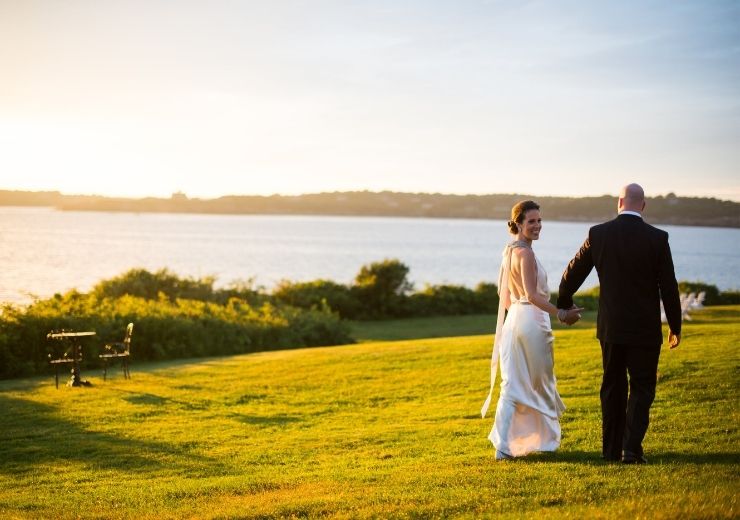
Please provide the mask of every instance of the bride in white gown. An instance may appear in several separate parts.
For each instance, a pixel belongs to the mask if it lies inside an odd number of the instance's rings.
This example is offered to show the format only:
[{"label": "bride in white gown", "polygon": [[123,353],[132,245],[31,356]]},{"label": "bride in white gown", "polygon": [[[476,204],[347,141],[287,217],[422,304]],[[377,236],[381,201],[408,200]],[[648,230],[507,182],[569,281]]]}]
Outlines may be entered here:
[{"label": "bride in white gown", "polygon": [[[501,367],[501,385],[493,428],[488,437],[496,448],[496,459],[507,459],[538,451],[554,451],[559,447],[561,436],[559,419],[565,408],[556,387],[556,379],[554,374],[553,337],[549,315],[555,315],[564,323],[572,324],[580,318],[580,309],[558,309],[550,303],[546,272],[532,250],[532,242],[540,237],[541,223],[539,207],[534,201],[523,201],[512,207],[512,219],[509,223],[510,232],[517,237],[504,249],[499,279],[499,310],[491,366],[491,389],[482,410],[484,418],[491,402],[498,363]],[[509,310],[504,320],[504,309]]]}]

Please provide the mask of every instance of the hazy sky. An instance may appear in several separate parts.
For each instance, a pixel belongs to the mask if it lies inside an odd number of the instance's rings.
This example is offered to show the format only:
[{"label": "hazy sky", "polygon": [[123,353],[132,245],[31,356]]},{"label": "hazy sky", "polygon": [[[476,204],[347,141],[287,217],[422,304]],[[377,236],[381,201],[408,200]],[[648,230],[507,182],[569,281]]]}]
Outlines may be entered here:
[{"label": "hazy sky", "polygon": [[699,195],[740,200],[740,2],[735,0],[505,1],[305,0],[226,1],[0,0],[0,189],[59,190],[63,192],[129,196],[167,196],[178,189],[192,196],[318,192],[367,189],[456,193],[518,192],[539,195],[613,195],[624,182],[641,182],[649,194]]}]

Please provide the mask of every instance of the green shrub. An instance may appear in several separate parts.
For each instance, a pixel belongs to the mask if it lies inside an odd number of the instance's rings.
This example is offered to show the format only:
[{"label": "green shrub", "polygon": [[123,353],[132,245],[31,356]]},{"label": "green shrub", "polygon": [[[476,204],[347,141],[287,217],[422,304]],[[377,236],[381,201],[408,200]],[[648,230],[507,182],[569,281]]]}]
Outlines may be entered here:
[{"label": "green shrub", "polygon": [[474,290],[479,301],[481,312],[486,313],[494,313],[498,311],[499,299],[498,288],[495,283],[480,282],[475,288]]},{"label": "green shrub", "polygon": [[600,292],[600,286],[596,286],[584,291],[580,291],[574,295],[574,301],[578,306],[583,308],[588,311],[594,311],[598,310],[598,304]]},{"label": "green shrub", "polygon": [[223,304],[234,298],[246,301],[253,306],[258,306],[271,301],[271,297],[264,292],[264,288],[255,285],[255,279],[253,278],[238,280],[231,282],[227,288],[215,290],[213,301]]},{"label": "green shrub", "polygon": [[209,301],[214,301],[215,297],[213,288],[214,278],[208,277],[197,279],[179,277],[166,269],[162,269],[153,273],[143,269],[137,268],[128,271],[116,277],[102,281],[93,287],[92,292],[97,298],[116,298],[127,295],[136,296],[148,299],[158,299],[159,294],[163,294],[172,300],[179,298]]},{"label": "green shrub", "polygon": [[317,308],[325,304],[332,310],[338,313],[343,318],[352,319],[360,315],[361,304],[355,297],[349,287],[327,280],[317,280],[306,282],[291,282],[283,279],[272,292],[272,296],[275,301],[292,306],[306,309]]},{"label": "green shrub", "polygon": [[740,304],[740,291],[735,290],[733,291],[724,291],[720,293],[720,298],[721,304],[726,305],[735,305]]},{"label": "green shrub", "polygon": [[254,307],[244,300],[233,298],[224,305],[211,302],[183,299],[172,300],[162,292],[156,300],[127,295],[117,298],[102,298],[73,292],[38,301],[27,308],[5,306],[0,317],[0,378],[19,377],[50,372],[47,356],[51,344],[45,335],[52,330],[93,330],[98,333],[94,338],[84,340],[84,354],[83,367],[99,367],[98,355],[106,342],[121,341],[127,323],[135,322],[131,356],[137,360],[157,360],[204,356],[236,354],[263,350],[352,343],[349,327],[326,307],[307,310],[275,306],[269,303]]},{"label": "green shrub", "polygon": [[357,276],[351,289],[352,294],[362,305],[359,318],[370,319],[377,319],[402,316],[404,312],[405,297],[412,288],[412,284],[406,279],[410,268],[396,259],[386,259],[382,261],[363,266]]},{"label": "green shrub", "polygon": [[421,316],[493,313],[497,310],[498,300],[496,284],[481,283],[473,290],[459,285],[427,285],[422,291],[409,294],[412,286],[407,279],[408,267],[394,259],[363,266],[358,274],[354,285],[347,286],[328,280],[317,280],[306,282],[281,281],[271,294],[272,301],[306,309],[316,308],[324,304],[345,319],[374,319]]},{"label": "green shrub", "polygon": [[411,294],[407,297],[406,308],[406,314],[410,316],[444,316],[474,314],[492,313],[496,311],[498,303],[495,284],[479,284],[475,291],[466,287],[457,285],[427,285],[422,291]]}]

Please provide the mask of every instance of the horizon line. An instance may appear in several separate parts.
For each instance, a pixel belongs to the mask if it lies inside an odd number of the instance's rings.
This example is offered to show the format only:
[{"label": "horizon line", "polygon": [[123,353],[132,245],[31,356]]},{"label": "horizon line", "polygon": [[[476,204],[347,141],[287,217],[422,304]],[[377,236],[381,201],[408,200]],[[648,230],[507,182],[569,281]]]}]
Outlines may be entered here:
[{"label": "horizon line", "polygon": [[[281,193],[260,194],[256,193],[235,193],[212,196],[191,196],[181,190],[173,191],[169,196],[163,195],[147,195],[141,196],[119,195],[111,195],[96,193],[72,193],[51,189],[32,190],[28,189],[12,189],[0,187],[0,191],[23,193],[55,193],[62,196],[75,197],[97,197],[113,199],[141,200],[150,199],[170,200],[181,197],[187,200],[216,200],[228,197],[260,197],[267,198],[276,197],[295,198],[307,196],[339,194],[362,193],[376,194],[389,193],[405,195],[435,195],[459,197],[512,196],[520,196],[538,198],[571,198],[575,199],[611,197],[618,198],[618,194],[602,193],[603,194],[567,195],[543,194],[509,192],[465,193],[458,193],[431,191],[396,191],[388,189],[377,190],[367,189],[342,190],[307,192],[297,194]],[[680,198],[714,199],[736,203],[740,203],[740,198],[724,198],[718,195],[708,195],[702,196],[677,194],[671,190],[663,194],[646,195],[646,199],[672,196]]]}]

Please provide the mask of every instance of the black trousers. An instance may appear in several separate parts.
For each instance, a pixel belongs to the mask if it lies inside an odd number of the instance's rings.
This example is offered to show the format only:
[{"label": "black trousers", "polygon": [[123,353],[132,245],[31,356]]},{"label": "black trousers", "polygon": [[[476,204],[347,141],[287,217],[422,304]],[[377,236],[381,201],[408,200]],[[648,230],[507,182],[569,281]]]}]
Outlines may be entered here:
[{"label": "black trousers", "polygon": [[623,451],[628,451],[638,455],[643,455],[642,443],[649,424],[649,409],[654,400],[657,377],[657,370],[661,345],[643,345],[619,344],[602,341],[603,380],[600,393],[602,412],[602,456],[608,460],[620,460]]}]

